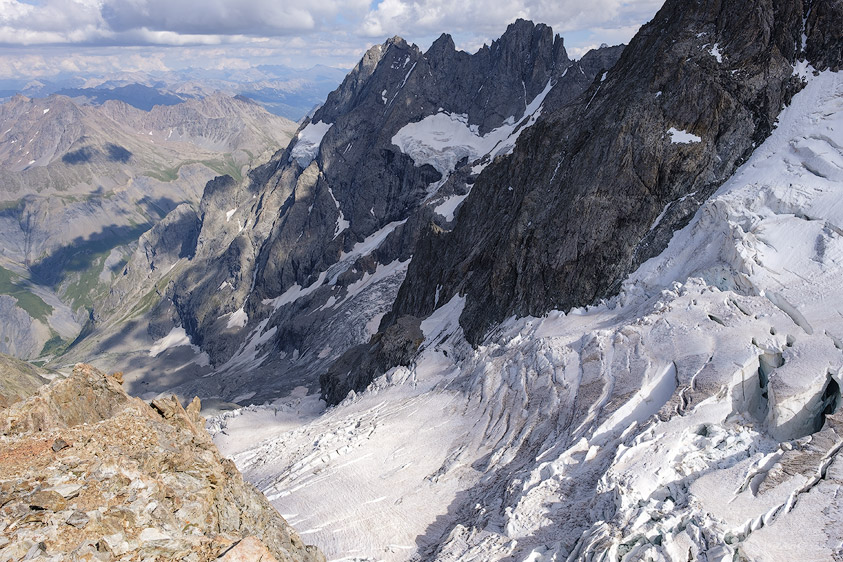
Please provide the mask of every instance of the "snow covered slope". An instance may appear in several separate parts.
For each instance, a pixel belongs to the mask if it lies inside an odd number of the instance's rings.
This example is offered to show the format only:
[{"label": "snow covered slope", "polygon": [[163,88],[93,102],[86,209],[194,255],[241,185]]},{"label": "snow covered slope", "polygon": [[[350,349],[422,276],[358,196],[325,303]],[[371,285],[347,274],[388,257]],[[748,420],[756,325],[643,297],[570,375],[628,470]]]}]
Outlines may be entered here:
[{"label": "snow covered slope", "polygon": [[619,297],[593,308],[505,322],[476,350],[465,344],[457,320],[465,302],[457,296],[422,324],[425,340],[414,366],[396,368],[335,408],[321,413],[317,398],[297,393],[270,406],[242,409],[211,421],[218,445],[302,533],[335,560],[527,560],[532,562],[587,559],[651,560],[829,560],[840,553],[843,419],[838,413],[843,350],[843,75],[827,72],[815,76],[806,69],[807,86],[781,115],[776,130],[658,256],[645,263],[627,280]]}]

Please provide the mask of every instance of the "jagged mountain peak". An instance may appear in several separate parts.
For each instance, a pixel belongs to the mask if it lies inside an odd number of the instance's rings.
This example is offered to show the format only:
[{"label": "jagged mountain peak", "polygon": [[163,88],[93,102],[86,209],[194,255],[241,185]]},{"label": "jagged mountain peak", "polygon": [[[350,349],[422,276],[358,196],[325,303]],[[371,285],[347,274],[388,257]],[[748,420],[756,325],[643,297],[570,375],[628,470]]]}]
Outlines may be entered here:
[{"label": "jagged mountain peak", "polygon": [[[398,35],[394,35],[383,43],[384,48],[386,49],[391,46],[406,47],[410,46],[404,38]],[[414,43],[412,46],[415,47]]]},{"label": "jagged mountain peak", "polygon": [[506,56],[507,51],[520,54],[526,53],[529,57],[531,53],[541,53],[549,49],[553,54],[553,58],[561,64],[567,64],[569,60],[564,45],[564,38],[554,33],[551,27],[542,23],[535,23],[529,20],[519,19],[507,27],[506,32],[498,39],[494,41],[489,49],[493,56]]},{"label": "jagged mountain peak", "polygon": [[427,57],[434,56],[434,53],[441,52],[454,51],[456,50],[456,46],[451,35],[447,33],[442,33],[431,45],[426,54]]},{"label": "jagged mountain peak", "polygon": [[[568,58],[561,39],[547,26],[522,20],[511,26],[499,41],[472,54],[457,50],[451,37],[443,33],[425,53],[397,37],[370,48],[341,84],[301,128],[289,146],[253,174],[247,186],[234,186],[229,194],[209,190],[195,268],[176,283],[170,297],[179,324],[223,372],[237,361],[259,362],[264,356],[276,369],[288,370],[297,351],[315,357],[308,369],[313,382],[324,365],[350,347],[368,339],[385,310],[411,256],[421,227],[433,218],[447,228],[452,207],[470,190],[474,164],[485,167],[492,155],[510,150],[518,135],[535,121],[553,91],[553,104],[563,103],[589,86],[597,69],[578,66],[578,72],[565,73],[575,63]],[[245,359],[253,334],[272,333],[257,345],[284,351]],[[323,332],[330,324],[345,325],[360,314],[364,319],[345,330]],[[320,333],[333,343],[320,353],[315,347]],[[454,146],[437,146],[437,141],[456,133]],[[307,327],[317,315],[326,323]],[[610,67],[619,50],[605,57]],[[364,307],[365,298],[378,302]],[[169,315],[157,327],[171,322]]]},{"label": "jagged mountain peak", "polygon": [[402,38],[395,36],[381,44],[377,44],[370,48],[343,81],[341,85],[329,95],[325,102],[314,114],[311,121],[333,123],[343,115],[347,114],[354,108],[363,104],[377,99],[376,93],[373,88],[369,87],[370,80],[379,68],[385,64],[394,66],[398,57],[405,57],[403,62],[410,61],[415,62],[421,55],[417,46],[408,44]]},{"label": "jagged mountain peak", "polygon": [[491,47],[493,51],[497,48],[505,49],[510,45],[527,43],[525,42],[551,41],[562,40],[559,36],[554,34],[551,27],[543,23],[537,23],[519,17],[516,21],[508,25],[506,30],[501,37],[493,41]]},{"label": "jagged mountain peak", "polygon": [[[355,106],[365,105],[370,109],[380,105],[391,111],[397,102],[412,106],[412,111],[422,115],[434,112],[441,107],[449,111],[467,114],[470,122],[479,126],[483,134],[497,127],[508,118],[520,119],[527,104],[544,90],[550,78],[560,76],[572,62],[568,57],[562,38],[555,35],[549,26],[521,19],[510,25],[501,37],[473,54],[458,50],[451,36],[443,33],[425,53],[397,36],[370,48],[338,89],[329,96],[325,103],[313,116],[312,122],[333,123],[342,116],[350,113]],[[421,77],[432,84],[418,84],[405,89],[419,100],[402,99],[403,94],[394,90],[403,90],[408,81],[414,79],[411,74]],[[521,98],[517,106],[512,98]],[[444,90],[447,84],[453,91]]]}]

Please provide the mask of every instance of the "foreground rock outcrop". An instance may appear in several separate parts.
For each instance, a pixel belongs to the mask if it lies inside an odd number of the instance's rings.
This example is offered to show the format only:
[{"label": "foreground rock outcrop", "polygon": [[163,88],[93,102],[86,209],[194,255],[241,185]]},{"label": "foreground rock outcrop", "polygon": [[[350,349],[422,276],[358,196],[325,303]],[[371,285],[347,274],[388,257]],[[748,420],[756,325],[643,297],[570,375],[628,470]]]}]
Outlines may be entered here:
[{"label": "foreground rock outcrop", "polygon": [[265,498],[244,480],[232,462],[221,457],[204,428],[197,398],[185,410],[175,397],[153,401],[151,405],[127,395],[121,386],[121,376],[109,376],[87,365],[78,365],[71,376],[41,388],[35,395],[0,412],[0,560],[183,560],[196,561],[249,559],[249,552],[263,553],[262,560],[317,562],[325,560],[315,547],[306,546]]}]

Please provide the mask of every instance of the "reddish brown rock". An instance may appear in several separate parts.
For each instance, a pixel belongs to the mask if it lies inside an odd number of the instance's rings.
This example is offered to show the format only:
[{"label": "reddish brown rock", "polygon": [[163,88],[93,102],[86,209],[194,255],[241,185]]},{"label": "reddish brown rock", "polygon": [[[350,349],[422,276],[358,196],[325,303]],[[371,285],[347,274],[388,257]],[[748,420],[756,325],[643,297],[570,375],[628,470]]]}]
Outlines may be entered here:
[{"label": "reddish brown rock", "polygon": [[[323,562],[325,557],[314,548],[306,546],[262,494],[244,480],[232,461],[222,458],[204,428],[197,399],[185,410],[176,398],[156,400],[152,406],[125,393],[118,379],[86,365],[78,365],[71,376],[41,388],[37,394],[0,412],[0,523],[0,548],[0,560],[18,560],[30,554],[42,560],[170,560],[213,561],[226,554],[226,560],[259,560],[283,562]],[[73,446],[56,449],[53,445],[61,440]]]}]

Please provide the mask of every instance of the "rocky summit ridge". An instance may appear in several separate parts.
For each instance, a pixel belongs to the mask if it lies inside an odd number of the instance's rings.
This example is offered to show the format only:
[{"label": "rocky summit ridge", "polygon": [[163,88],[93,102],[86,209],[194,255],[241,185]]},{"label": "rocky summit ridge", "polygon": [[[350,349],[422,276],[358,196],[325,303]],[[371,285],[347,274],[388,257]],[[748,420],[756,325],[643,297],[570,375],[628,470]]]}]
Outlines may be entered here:
[{"label": "rocky summit ridge", "polygon": [[306,546],[262,495],[242,478],[232,461],[222,458],[205,430],[197,398],[185,410],[175,397],[146,403],[125,393],[120,374],[108,375],[81,363],[72,374],[39,389],[32,397],[0,411],[0,559],[11,561],[144,560],[231,561],[325,562],[315,547]]}]

